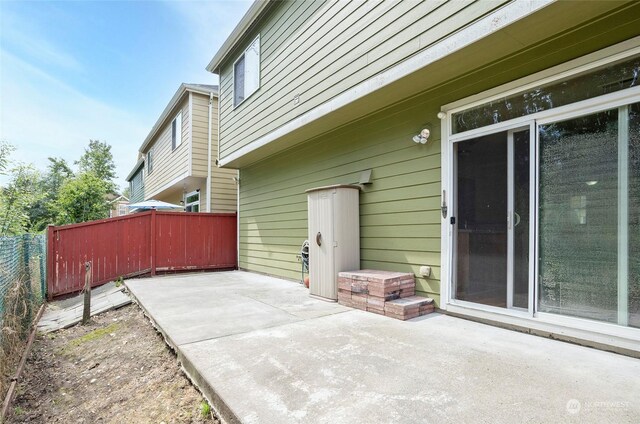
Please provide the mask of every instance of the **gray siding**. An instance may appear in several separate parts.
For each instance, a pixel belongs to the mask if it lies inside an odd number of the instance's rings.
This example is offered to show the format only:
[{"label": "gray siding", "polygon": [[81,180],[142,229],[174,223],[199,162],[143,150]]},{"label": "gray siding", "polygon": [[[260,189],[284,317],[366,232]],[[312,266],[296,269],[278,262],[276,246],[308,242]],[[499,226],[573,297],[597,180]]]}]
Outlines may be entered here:
[{"label": "gray siding", "polygon": [[143,177],[144,173],[144,167],[143,165],[133,177],[130,182],[130,203],[140,202],[144,200],[144,181]]}]

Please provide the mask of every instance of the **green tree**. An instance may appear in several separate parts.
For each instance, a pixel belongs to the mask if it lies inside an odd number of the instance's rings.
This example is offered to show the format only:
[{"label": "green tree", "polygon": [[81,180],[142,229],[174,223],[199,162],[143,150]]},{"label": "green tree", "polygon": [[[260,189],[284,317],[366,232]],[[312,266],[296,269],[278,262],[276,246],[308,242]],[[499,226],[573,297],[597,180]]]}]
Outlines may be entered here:
[{"label": "green tree", "polygon": [[48,157],[49,163],[45,186],[48,191],[56,193],[59,191],[65,181],[73,176],[74,174],[64,158]]},{"label": "green tree", "polygon": [[40,173],[31,165],[17,164],[9,170],[10,182],[5,186],[0,188],[0,235],[13,235],[25,233],[31,230],[29,215],[29,210],[40,200],[43,195],[39,185],[40,179]]},{"label": "green tree", "polygon": [[59,194],[61,188],[66,181],[73,177],[73,172],[65,160],[61,158],[48,157],[49,164],[46,173],[40,181],[40,189],[44,195],[29,209],[30,227],[35,231],[43,231],[48,224],[53,224],[56,220],[57,212],[55,207]]},{"label": "green tree", "polygon": [[111,146],[105,142],[97,140],[90,140],[88,148],[85,148],[85,152],[75,164],[79,165],[79,173],[92,173],[98,178],[104,181],[109,185],[108,190],[115,193],[116,187],[113,181],[116,177],[115,170],[115,165],[111,151]]},{"label": "green tree", "polygon": [[57,225],[76,223],[99,219],[107,218],[109,213],[110,205],[106,198],[107,194],[111,192],[111,185],[91,172],[86,172],[65,181],[60,190],[58,198],[54,205],[57,212]]},{"label": "green tree", "polygon": [[127,185],[122,191],[122,195],[128,199],[130,199],[131,194],[130,190],[130,186]]},{"label": "green tree", "polygon": [[9,165],[9,157],[11,153],[15,150],[14,146],[5,141],[0,141],[0,175],[6,175],[6,170]]}]

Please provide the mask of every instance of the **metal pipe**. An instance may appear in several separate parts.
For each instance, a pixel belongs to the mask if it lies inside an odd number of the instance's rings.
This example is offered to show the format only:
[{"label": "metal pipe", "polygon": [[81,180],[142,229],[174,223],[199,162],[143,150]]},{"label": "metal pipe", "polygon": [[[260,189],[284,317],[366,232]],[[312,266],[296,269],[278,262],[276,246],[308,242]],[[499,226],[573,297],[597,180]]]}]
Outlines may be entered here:
[{"label": "metal pipe", "polygon": [[210,92],[209,102],[208,117],[208,147],[207,170],[207,183],[206,194],[207,198],[206,211],[207,213],[211,212],[211,183],[212,161],[211,154],[212,156],[212,138],[211,134],[212,124],[212,117],[213,99],[214,95],[213,92]]}]

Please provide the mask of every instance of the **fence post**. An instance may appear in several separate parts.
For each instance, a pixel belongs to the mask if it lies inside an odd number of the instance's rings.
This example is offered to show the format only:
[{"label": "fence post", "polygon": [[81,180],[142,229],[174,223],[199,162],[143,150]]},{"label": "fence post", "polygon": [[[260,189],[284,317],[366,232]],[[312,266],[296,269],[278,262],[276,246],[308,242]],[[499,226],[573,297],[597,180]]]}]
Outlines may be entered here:
[{"label": "fence post", "polygon": [[90,317],[91,291],[92,269],[92,262],[85,262],[85,276],[84,299],[83,316],[82,321],[82,325],[86,325],[89,321]]},{"label": "fence post", "polygon": [[[31,239],[31,235],[27,233],[22,236],[23,258],[23,269],[21,277],[24,278],[24,284],[26,284],[26,288],[27,296],[30,301],[33,300],[33,294],[31,278],[31,271],[30,267],[31,257],[31,250],[32,246]],[[24,320],[23,325],[24,328],[28,328],[31,322],[32,318],[32,308],[30,305],[27,309]]]},{"label": "fence post", "polygon": [[51,300],[51,293],[53,292],[52,288],[54,283],[55,273],[55,263],[57,259],[55,255],[54,248],[54,238],[55,234],[54,230],[54,226],[50,224],[47,227],[47,246],[46,259],[47,263],[46,270],[46,295],[47,299]]},{"label": "fence post", "polygon": [[156,210],[152,208],[151,213],[151,230],[150,235],[151,239],[150,243],[151,255],[151,276],[156,276]]},{"label": "fence post", "polygon": [[47,253],[46,249],[47,239],[45,238],[39,237],[38,240],[39,263],[40,277],[40,300],[44,302],[46,298],[46,277],[47,273],[46,269],[47,259]]}]

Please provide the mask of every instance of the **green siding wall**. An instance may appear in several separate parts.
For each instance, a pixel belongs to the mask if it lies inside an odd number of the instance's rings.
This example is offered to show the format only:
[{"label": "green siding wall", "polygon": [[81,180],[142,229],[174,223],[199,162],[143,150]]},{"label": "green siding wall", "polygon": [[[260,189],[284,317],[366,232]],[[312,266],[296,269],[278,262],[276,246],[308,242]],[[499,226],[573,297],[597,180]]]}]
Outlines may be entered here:
[{"label": "green siding wall", "polygon": [[[428,91],[369,115],[244,168],[240,172],[240,268],[295,279],[300,279],[300,264],[296,258],[301,242],[307,238],[307,202],[305,189],[332,184],[357,182],[360,172],[371,167],[373,183],[363,190],[360,201],[361,237],[361,267],[418,273],[420,265],[431,265],[433,270],[432,278],[417,278],[417,293],[434,297],[439,304],[440,282],[440,234],[441,226],[440,203],[440,122],[435,116],[443,105],[599,49],[639,34],[640,4],[628,3],[608,16],[591,20],[572,30],[529,45],[514,54],[490,61],[477,59],[491,56],[491,45],[496,39],[487,39],[472,49],[454,54],[447,78],[443,69],[426,73],[429,77],[446,81]],[[410,139],[425,126],[431,127],[431,138],[426,146],[417,145]],[[395,86],[408,91],[423,74]],[[249,119],[244,124],[255,130]],[[262,125],[270,124],[267,118]]]},{"label": "green siding wall", "polygon": [[[290,1],[278,2],[260,24],[259,29],[247,33],[237,49],[222,66],[220,78],[221,102],[220,157],[224,158],[253,140],[270,132],[297,117],[422,50],[441,39],[453,33],[505,3],[505,0],[405,1],[388,0],[380,1]],[[233,108],[233,63],[258,33],[261,41],[260,89],[237,107]],[[295,95],[299,95],[299,103],[294,102]]]},{"label": "green siding wall", "polygon": [[440,252],[440,121],[434,120],[431,126],[432,134],[427,145],[416,145],[411,139],[425,123],[425,116],[436,116],[439,106],[416,101],[372,116],[342,130],[311,140],[296,148],[241,170],[240,203],[240,268],[295,279],[300,279],[300,263],[295,259],[301,244],[307,237],[307,189],[332,184],[357,182],[361,170],[372,169],[372,184],[365,187],[360,198],[361,241],[361,267],[417,273],[421,265],[431,265],[434,273],[430,279],[417,278],[417,289],[421,294],[431,296],[439,301]]}]

